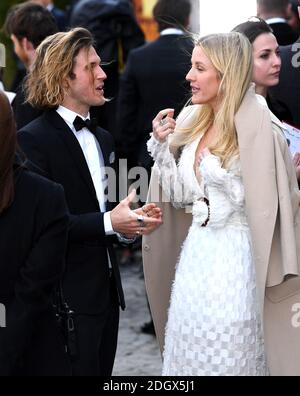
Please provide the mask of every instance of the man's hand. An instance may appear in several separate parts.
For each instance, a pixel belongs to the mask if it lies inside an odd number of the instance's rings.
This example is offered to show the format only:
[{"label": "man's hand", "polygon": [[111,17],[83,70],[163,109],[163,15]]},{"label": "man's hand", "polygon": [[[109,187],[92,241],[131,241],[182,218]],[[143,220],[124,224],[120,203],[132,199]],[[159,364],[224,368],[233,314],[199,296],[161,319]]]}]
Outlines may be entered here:
[{"label": "man's hand", "polygon": [[[123,235],[129,238],[133,238],[140,235],[144,235],[148,234],[158,227],[162,223],[161,212],[159,208],[157,208],[155,204],[144,205],[144,207],[134,211],[130,209],[130,205],[133,201],[137,192],[134,189],[130,194],[115,207],[110,213],[112,225],[114,231]],[[148,213],[152,215],[148,217]]]},{"label": "man's hand", "polygon": [[142,233],[145,234],[149,234],[155,230],[162,222],[162,214],[161,209],[158,207],[153,203],[148,203],[150,204],[146,204],[141,208],[139,208],[133,211],[138,215],[142,215],[145,218],[155,218],[160,220],[161,222],[160,224],[151,223],[147,225],[147,231]]}]

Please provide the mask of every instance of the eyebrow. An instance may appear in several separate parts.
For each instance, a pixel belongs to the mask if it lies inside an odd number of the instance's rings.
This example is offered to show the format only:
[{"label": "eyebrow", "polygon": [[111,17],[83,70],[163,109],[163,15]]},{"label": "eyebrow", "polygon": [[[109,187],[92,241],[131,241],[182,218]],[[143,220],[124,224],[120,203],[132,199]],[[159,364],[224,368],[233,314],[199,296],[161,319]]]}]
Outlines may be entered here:
[{"label": "eyebrow", "polygon": [[[258,51],[259,52],[266,52],[264,51],[268,52],[272,52],[274,50],[269,48],[265,48]],[[275,49],[275,50],[279,50],[280,48],[278,45]]]},{"label": "eyebrow", "polygon": [[202,66],[206,67],[207,66],[203,63],[198,61],[194,63],[196,64],[194,65],[198,66]]}]

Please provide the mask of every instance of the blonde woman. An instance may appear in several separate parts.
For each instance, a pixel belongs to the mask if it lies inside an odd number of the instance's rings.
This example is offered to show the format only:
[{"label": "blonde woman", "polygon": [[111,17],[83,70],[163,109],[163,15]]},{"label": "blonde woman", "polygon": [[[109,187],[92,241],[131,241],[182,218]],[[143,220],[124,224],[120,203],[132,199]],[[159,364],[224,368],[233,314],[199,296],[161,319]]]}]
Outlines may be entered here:
[{"label": "blonde woman", "polygon": [[299,194],[294,170],[280,126],[272,121],[267,106],[259,100],[250,84],[253,66],[251,45],[245,37],[238,33],[209,35],[197,40],[192,56],[192,66],[186,78],[190,82],[192,93],[192,105],[185,107],[175,122],[172,109],[162,110],[153,121],[153,134],[147,146],[155,161],[150,187],[149,198],[159,201],[164,214],[164,224],[160,229],[144,239],[144,262],[147,291],[160,346],[163,351],[163,375],[243,375],[264,376],[270,374],[299,374],[299,346],[299,334],[294,316],[300,289],[297,249],[298,232],[295,227],[299,204]]}]

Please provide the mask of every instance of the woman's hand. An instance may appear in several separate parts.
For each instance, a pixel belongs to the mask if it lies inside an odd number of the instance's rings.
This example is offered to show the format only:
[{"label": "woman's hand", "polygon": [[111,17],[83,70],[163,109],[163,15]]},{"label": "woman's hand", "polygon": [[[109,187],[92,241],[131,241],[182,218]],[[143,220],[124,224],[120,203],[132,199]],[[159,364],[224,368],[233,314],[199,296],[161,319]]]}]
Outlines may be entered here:
[{"label": "woman's hand", "polygon": [[155,118],[152,123],[153,129],[153,134],[156,140],[157,140],[161,143],[165,142],[169,134],[174,133],[174,130],[176,126],[176,123],[173,117],[174,117],[174,109],[165,109],[161,111],[160,111]]}]

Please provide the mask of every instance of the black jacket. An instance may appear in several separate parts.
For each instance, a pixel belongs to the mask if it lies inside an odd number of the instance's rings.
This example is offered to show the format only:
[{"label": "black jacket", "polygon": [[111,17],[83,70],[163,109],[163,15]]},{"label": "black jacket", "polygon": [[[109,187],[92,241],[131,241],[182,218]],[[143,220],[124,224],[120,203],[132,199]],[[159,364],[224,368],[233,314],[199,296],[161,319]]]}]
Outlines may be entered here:
[{"label": "black jacket", "polygon": [[[125,306],[119,271],[113,248],[114,237],[105,235],[103,216],[100,210],[91,176],[83,153],[77,139],[64,121],[55,110],[50,110],[18,132],[18,140],[27,157],[36,165],[45,176],[63,186],[70,215],[69,235],[66,260],[66,270],[63,284],[65,297],[70,307],[75,313],[90,314],[102,313],[109,301],[109,270],[107,254],[107,250],[109,251],[121,307]],[[95,134],[102,150],[105,166],[113,167],[115,163],[110,163],[114,149],[113,140],[110,134],[99,127]],[[107,211],[116,203],[108,203]]]},{"label": "black jacket", "polygon": [[293,45],[282,47],[280,49],[282,62],[282,66],[280,76],[279,84],[276,86],[270,89],[271,94],[273,95],[275,99],[286,105],[289,110],[291,114],[293,119],[293,123],[296,127],[300,128],[300,56],[300,38],[298,38],[297,42]]},{"label": "black jacket", "polygon": [[91,114],[98,119],[99,125],[108,130],[115,136],[116,132],[116,100],[119,88],[119,76],[127,60],[129,52],[133,49],[144,44],[144,35],[135,18],[133,7],[130,1],[126,0],[80,0],[74,5],[70,19],[70,26],[75,27],[80,26],[89,30],[95,38],[95,48],[101,59],[102,63],[108,62],[102,66],[107,76],[104,89],[106,97],[112,99],[105,106],[97,107],[91,109]]},{"label": "black jacket", "polygon": [[62,187],[26,170],[19,170],[16,176],[15,197],[11,206],[0,217],[0,303],[6,307],[6,328],[0,328],[0,375],[69,375],[69,368],[67,358],[64,352],[63,343],[57,325],[52,305],[52,296],[54,288],[62,276],[67,236],[68,218],[64,195]]},{"label": "black jacket", "polygon": [[118,105],[118,143],[124,156],[131,160],[131,165],[141,164],[149,169],[153,163],[147,152],[146,143],[152,130],[152,120],[161,109],[168,108],[175,108],[176,117],[190,96],[189,83],[184,79],[191,66],[191,55],[193,48],[193,44],[189,38],[182,35],[170,35],[160,36],[157,40],[144,46],[132,51],[129,56],[125,71],[121,78]]},{"label": "black jacket", "polygon": [[35,108],[25,101],[25,94],[23,88],[23,82],[21,82],[16,91],[16,95],[14,99],[13,98],[12,106],[17,127],[17,129],[20,129],[41,115],[43,112],[42,110]]},{"label": "black jacket", "polygon": [[283,46],[292,44],[296,41],[298,37],[297,33],[295,33],[288,23],[273,23],[269,25],[272,29],[277,40],[279,45]]}]

